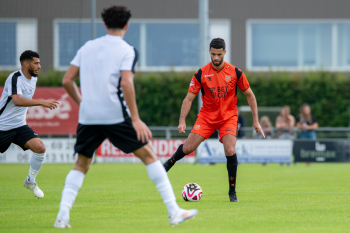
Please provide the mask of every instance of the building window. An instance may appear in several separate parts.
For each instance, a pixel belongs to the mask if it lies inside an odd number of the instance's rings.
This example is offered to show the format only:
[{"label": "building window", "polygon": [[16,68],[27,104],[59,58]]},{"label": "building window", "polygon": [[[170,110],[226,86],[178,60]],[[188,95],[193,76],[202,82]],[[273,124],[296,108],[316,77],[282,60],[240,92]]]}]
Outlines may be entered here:
[{"label": "building window", "polygon": [[311,69],[340,70],[350,70],[350,64],[349,59],[350,51],[349,47],[350,23],[342,23],[330,21],[290,20],[277,21],[269,20],[249,20],[247,24],[247,69],[259,71],[274,70],[306,70]]},{"label": "building window", "polygon": [[198,24],[194,23],[182,24],[171,24],[151,23],[146,25],[146,53],[147,55],[146,66],[197,66],[199,62],[198,52],[199,48],[199,33]]},{"label": "building window", "polygon": [[[178,70],[193,70],[198,69],[199,63],[199,57],[198,53],[199,45],[199,28],[197,20],[131,20],[124,39],[138,50],[140,56],[138,64],[138,69],[144,71],[149,71],[160,70],[165,71],[173,69]],[[89,20],[82,20],[56,19],[54,22],[54,67],[59,70],[66,70],[74,57],[78,49],[87,41],[91,39],[91,25]],[[210,23],[210,28],[220,28],[220,32],[218,36],[217,30],[212,30],[214,34],[210,37],[223,37],[229,46],[230,30],[230,25],[229,20],[212,20]],[[97,21],[96,26],[96,38],[106,34],[106,30],[102,21]],[[229,53],[226,58],[229,63]]]},{"label": "building window", "polygon": [[37,51],[37,23],[36,19],[0,19],[0,69],[5,70],[9,70],[19,68],[20,66],[19,58],[21,53],[26,50],[32,50]]}]

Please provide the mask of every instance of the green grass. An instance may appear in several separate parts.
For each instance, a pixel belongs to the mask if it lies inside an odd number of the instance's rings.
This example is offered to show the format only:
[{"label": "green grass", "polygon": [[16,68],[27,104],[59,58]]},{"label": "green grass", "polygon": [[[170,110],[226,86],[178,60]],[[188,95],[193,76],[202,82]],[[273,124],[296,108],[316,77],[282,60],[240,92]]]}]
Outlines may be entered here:
[{"label": "green grass", "polygon": [[[350,232],[350,164],[312,164],[309,168],[302,164],[295,166],[244,164],[239,166],[237,182],[239,203],[230,203],[228,197],[228,188],[226,167],[223,163],[212,166],[177,164],[169,174],[180,208],[196,208],[200,211],[196,218],[174,227],[168,224],[166,210],[153,184],[149,180],[144,166],[140,164],[100,164],[92,165],[71,212],[71,221],[72,229],[54,229],[53,224],[58,211],[61,193],[66,175],[73,165],[62,165],[44,164],[36,180],[45,194],[45,198],[40,200],[33,197],[31,192],[21,186],[30,166],[24,164],[8,165],[2,164],[0,168],[0,232],[123,232],[260,232]],[[182,200],[181,191],[184,185],[190,182],[197,182],[203,189],[203,199],[197,203],[188,203]]]}]

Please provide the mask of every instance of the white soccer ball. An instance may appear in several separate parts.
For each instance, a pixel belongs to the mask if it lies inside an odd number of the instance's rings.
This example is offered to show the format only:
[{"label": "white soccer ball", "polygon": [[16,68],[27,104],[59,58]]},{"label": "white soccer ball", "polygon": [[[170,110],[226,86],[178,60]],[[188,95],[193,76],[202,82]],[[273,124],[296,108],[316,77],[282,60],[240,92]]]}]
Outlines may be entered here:
[{"label": "white soccer ball", "polygon": [[198,184],[194,183],[189,183],[185,185],[182,191],[182,196],[185,201],[187,201],[196,202],[200,200],[202,196],[202,190],[200,186]]}]

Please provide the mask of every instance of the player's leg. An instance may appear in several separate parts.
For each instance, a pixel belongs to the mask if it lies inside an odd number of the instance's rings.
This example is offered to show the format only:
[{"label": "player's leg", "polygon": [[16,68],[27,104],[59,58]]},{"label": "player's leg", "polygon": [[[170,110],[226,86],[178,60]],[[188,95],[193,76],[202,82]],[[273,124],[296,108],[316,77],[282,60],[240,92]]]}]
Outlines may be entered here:
[{"label": "player's leg", "polygon": [[40,138],[34,138],[25,143],[24,147],[30,149],[33,153],[33,154],[30,161],[30,166],[29,173],[26,179],[27,182],[32,184],[36,182],[35,181],[36,176],[40,170],[44,162],[45,155],[46,149],[44,144]]},{"label": "player's leg", "polygon": [[212,125],[208,124],[204,118],[200,117],[199,116],[193,127],[189,136],[185,142],[185,143],[180,145],[175,153],[170,159],[166,161],[163,165],[167,173],[176,162],[177,161],[182,159],[182,158],[196,150],[200,143],[209,137],[216,129],[217,128]]},{"label": "player's leg", "polygon": [[133,152],[137,156],[145,163],[147,172],[150,179],[155,184],[157,189],[160,194],[165,205],[168,211],[169,219],[169,223],[172,225],[176,225],[182,222],[195,216],[198,211],[194,209],[190,210],[186,210],[182,209],[177,205],[176,200],[171,184],[165,171],[163,166],[157,158],[152,149],[150,145],[151,144],[147,144]]},{"label": "player's leg", "polygon": [[15,130],[1,131],[0,129],[0,153],[4,153],[10,146],[14,139],[16,135],[16,131]]},{"label": "player's leg", "polygon": [[164,167],[167,172],[169,171],[176,162],[182,159],[182,158],[196,150],[200,144],[206,138],[196,133],[190,133],[185,143],[180,145],[177,150],[172,157],[163,164]]},{"label": "player's leg", "polygon": [[23,183],[24,187],[25,187],[31,190],[35,196],[39,198],[43,198],[44,194],[35,181],[35,179],[42,166],[44,162],[46,149],[44,144],[35,132],[27,125],[21,127],[17,130],[17,134],[13,141],[13,142],[19,146],[24,150],[30,149],[33,153],[30,162],[30,167],[28,175],[25,179]]},{"label": "player's leg", "polygon": [[227,160],[227,167],[229,182],[229,191],[230,201],[233,202],[238,202],[238,200],[236,194],[236,189],[237,171],[238,163],[237,156],[235,151],[236,137],[231,134],[227,134],[221,138],[224,145],[224,149]]},{"label": "player's leg", "polygon": [[79,189],[81,188],[86,174],[90,167],[91,162],[92,158],[94,152],[97,148],[103,141],[105,137],[100,131],[100,126],[88,125],[81,125],[79,124],[77,132],[77,141],[74,149],[78,156],[74,169],[70,171],[66,177],[65,184],[62,192],[62,196],[59,211],[54,224],[54,227],[59,228],[63,228],[70,227],[69,223],[70,215],[70,211],[73,205],[78,194]]},{"label": "player's leg", "polygon": [[225,154],[227,159],[227,167],[229,183],[229,193],[230,201],[233,202],[238,202],[238,200],[236,194],[237,169],[238,165],[237,155],[236,154],[235,147],[237,139],[236,137],[237,135],[237,119],[238,118],[234,117],[222,125],[219,130],[220,137],[220,141],[223,143],[224,147]]},{"label": "player's leg", "polygon": [[160,194],[167,209],[169,214],[169,224],[175,225],[192,217],[197,214],[197,210],[186,210],[180,209],[176,202],[176,200],[171,184],[165,171],[163,166],[157,158],[152,149],[151,145],[148,143],[143,143],[137,140],[137,135],[130,121],[126,121],[119,124],[113,125],[106,127],[104,131],[105,135],[109,138],[113,145],[121,150],[126,153],[133,152],[137,156],[145,163],[147,172],[149,177],[156,186],[157,189]]}]

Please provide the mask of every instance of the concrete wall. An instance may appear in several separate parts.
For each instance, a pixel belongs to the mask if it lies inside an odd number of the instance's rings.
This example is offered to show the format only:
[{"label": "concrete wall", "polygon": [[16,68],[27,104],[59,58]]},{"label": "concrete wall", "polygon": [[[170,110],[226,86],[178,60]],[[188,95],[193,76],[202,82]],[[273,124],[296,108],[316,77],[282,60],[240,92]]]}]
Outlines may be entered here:
[{"label": "concrete wall", "polygon": [[[209,5],[210,13],[209,18],[223,18],[231,20],[231,49],[231,63],[245,70],[246,51],[246,26],[245,24],[247,19],[334,19],[346,19],[350,18],[349,10],[350,8],[350,1],[346,0],[339,0],[335,1],[325,0],[210,0]],[[58,18],[90,18],[90,0],[63,0],[55,1],[33,0],[29,1],[25,0],[4,0],[0,2],[0,18],[38,18],[38,50],[41,56],[43,69],[47,69],[53,67],[53,19]],[[122,4],[127,6],[131,9],[133,18],[185,18],[189,19],[194,18],[198,18],[198,0],[121,0],[117,1],[103,0],[97,0],[97,12],[96,16],[100,19],[100,13],[104,7],[107,7],[113,4]]]}]

